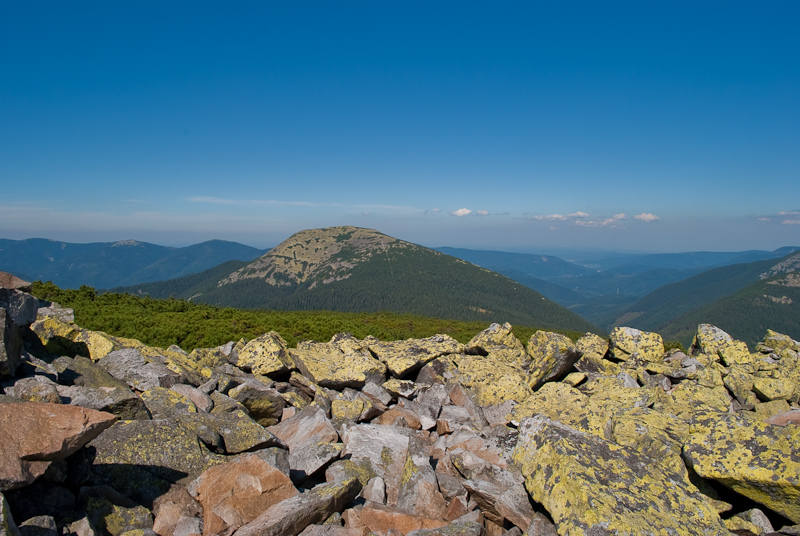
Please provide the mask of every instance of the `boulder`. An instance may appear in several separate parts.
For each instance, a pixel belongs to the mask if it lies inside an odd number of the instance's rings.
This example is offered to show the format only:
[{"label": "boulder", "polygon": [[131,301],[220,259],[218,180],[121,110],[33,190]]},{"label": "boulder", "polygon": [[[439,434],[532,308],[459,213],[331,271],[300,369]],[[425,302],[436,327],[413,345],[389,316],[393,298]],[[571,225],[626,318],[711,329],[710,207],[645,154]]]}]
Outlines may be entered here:
[{"label": "boulder", "polygon": [[269,387],[260,381],[253,379],[248,379],[245,382],[229,391],[228,396],[244,405],[251,417],[259,424],[265,427],[277,424],[280,420],[283,408],[286,406],[286,401],[281,397],[279,392]]},{"label": "boulder", "polygon": [[534,391],[541,387],[545,382],[560,379],[569,372],[582,355],[569,338],[561,334],[538,330],[530,338],[528,344],[528,352],[531,357],[528,379],[528,383]]},{"label": "boulder", "polygon": [[318,485],[302,494],[286,499],[273,505],[252,521],[243,526],[234,532],[234,536],[295,536],[303,531],[308,525],[322,522],[335,512],[343,511],[345,505],[354,499],[360,491],[362,486],[358,479],[354,476],[342,481],[332,482]]},{"label": "boulder", "polygon": [[513,454],[513,460],[521,467],[527,489],[533,499],[545,507],[562,534],[627,534],[728,535],[728,531],[711,505],[689,481],[688,474],[672,465],[664,465],[632,449],[617,445],[541,416],[535,416],[521,422],[519,440]]},{"label": "boulder", "polygon": [[447,508],[446,502],[439,490],[436,474],[430,463],[430,449],[419,437],[411,436],[402,476],[400,481],[396,507],[419,516],[437,519],[443,519]]},{"label": "boulder", "polygon": [[203,472],[190,486],[192,493],[203,506],[204,518],[204,534],[217,534],[236,529],[254,520],[263,512],[275,504],[298,494],[290,479],[280,471],[252,453],[221,465],[212,467]]},{"label": "boulder", "polygon": [[296,349],[289,351],[295,364],[304,376],[321,386],[339,390],[349,387],[354,388],[361,388],[368,382],[381,384],[385,381],[386,365],[372,357],[368,347],[348,334],[338,334],[333,337],[329,343],[320,343],[305,341],[300,342]]},{"label": "boulder", "polygon": [[63,380],[74,382],[74,386],[59,386],[58,391],[64,403],[105,411],[116,415],[123,420],[130,420],[149,419],[150,415],[143,401],[135,395],[126,383],[113,377],[104,369],[85,357],[77,356],[69,362],[68,367],[61,376]]},{"label": "boulder", "polygon": [[587,332],[576,341],[575,348],[584,356],[588,356],[599,359],[603,359],[608,351],[609,347],[608,341],[596,334]]},{"label": "boulder", "polygon": [[464,346],[448,335],[436,335],[423,339],[410,339],[402,341],[383,342],[374,337],[367,337],[363,341],[374,355],[386,365],[391,375],[397,378],[403,378],[418,370],[427,363],[436,358],[443,355],[459,353],[463,351]]},{"label": "boulder", "polygon": [[609,352],[613,357],[622,361],[626,361],[636,354],[645,361],[650,362],[657,362],[661,360],[665,352],[663,341],[662,337],[658,334],[627,327],[617,327],[611,330],[609,337]]},{"label": "boulder", "polygon": [[13,386],[5,387],[5,394],[20,399],[35,402],[41,402],[58,404],[62,403],[57,384],[45,376],[39,375],[31,377],[22,378],[14,382]]},{"label": "boulder", "polygon": [[392,529],[396,530],[396,534],[405,535],[415,530],[426,529],[435,529],[443,527],[448,524],[446,520],[430,518],[413,514],[403,510],[389,506],[372,503],[366,503],[360,513],[360,521],[371,531],[376,534],[391,534]]},{"label": "boulder", "polygon": [[173,390],[160,387],[153,387],[141,393],[140,397],[147,408],[153,419],[167,419],[175,417],[179,415],[188,415],[197,413],[197,408],[188,398]]},{"label": "boulder", "polygon": [[95,527],[98,532],[115,536],[121,536],[129,531],[141,531],[140,534],[153,527],[153,518],[151,512],[144,507],[139,505],[122,506],[105,499],[90,497],[86,507],[87,517],[91,526]]},{"label": "boulder", "polygon": [[96,363],[116,378],[127,383],[133,390],[144,391],[156,387],[169,388],[180,382],[180,376],[162,364],[154,361],[147,361],[138,349],[132,348],[127,348],[110,352],[98,360]]},{"label": "boulder", "polygon": [[513,333],[511,324],[507,323],[502,324],[494,323],[472,338],[466,346],[467,353],[481,353],[506,364],[526,370],[531,362],[531,358],[522,343]]},{"label": "boulder", "polygon": [[310,405],[286,420],[274,426],[269,427],[268,431],[273,434],[286,444],[291,452],[298,451],[310,444],[331,443],[338,441],[338,434],[322,408],[315,405]]},{"label": "boulder", "polygon": [[475,393],[475,401],[481,406],[495,406],[500,405],[509,400],[520,403],[533,393],[527,382],[526,376],[522,369],[479,355],[462,355],[451,356],[456,366],[457,381]]},{"label": "boulder", "polygon": [[5,309],[10,318],[17,326],[26,327],[36,321],[39,300],[27,293],[14,289],[8,289],[0,287],[0,309]]},{"label": "boulder", "polygon": [[275,446],[284,446],[283,442],[269,431],[251,419],[243,405],[228,396],[215,392],[210,395],[214,406],[208,415],[201,416],[201,421],[215,430],[223,439],[226,454],[234,454]]},{"label": "boulder", "polygon": [[777,512],[796,523],[800,523],[800,426],[777,426],[736,415],[707,411],[696,413],[691,423],[689,436],[683,449],[683,454],[689,466],[701,477],[711,479]]},{"label": "boulder", "polygon": [[5,289],[14,289],[27,292],[31,291],[31,283],[9,273],[8,272],[0,271],[0,288]]},{"label": "boulder", "polygon": [[207,394],[195,387],[187,384],[177,383],[170,388],[175,392],[190,400],[198,410],[207,413],[213,408],[213,401]]},{"label": "boulder", "polygon": [[27,485],[43,474],[52,461],[63,459],[75,452],[114,424],[116,417],[107,413],[85,408],[55,404],[29,402],[21,404],[0,404],[0,430],[4,430],[0,437],[0,491],[10,490]]},{"label": "boulder", "polygon": [[294,367],[285,342],[279,334],[273,331],[260,336],[246,343],[243,348],[233,351],[230,358],[231,363],[248,372],[259,375],[282,374],[289,372]]}]

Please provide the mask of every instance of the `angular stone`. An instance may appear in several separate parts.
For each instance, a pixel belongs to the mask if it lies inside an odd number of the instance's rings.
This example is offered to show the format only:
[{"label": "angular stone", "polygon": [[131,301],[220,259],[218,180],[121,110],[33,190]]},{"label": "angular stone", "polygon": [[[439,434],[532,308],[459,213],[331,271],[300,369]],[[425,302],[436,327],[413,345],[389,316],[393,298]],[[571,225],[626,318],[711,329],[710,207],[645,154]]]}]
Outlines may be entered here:
[{"label": "angular stone", "polygon": [[9,289],[15,289],[27,292],[31,291],[31,283],[20,278],[8,272],[0,271],[0,288]]},{"label": "angular stone", "polygon": [[18,326],[23,327],[31,325],[36,320],[39,303],[38,299],[27,293],[14,289],[8,289],[0,287],[0,309],[5,309],[10,318]]},{"label": "angular stone", "polygon": [[178,520],[172,533],[171,532],[157,533],[161,536],[169,536],[170,534],[173,536],[196,536],[202,534],[203,530],[203,522],[200,517],[181,516]]},{"label": "angular stone", "polygon": [[321,442],[319,443],[306,443],[302,448],[291,451],[288,457],[289,464],[291,469],[291,476],[294,481],[301,482],[312,475],[339,456],[343,448],[343,444],[339,443]]},{"label": "angular stone", "polygon": [[569,338],[561,334],[538,330],[530,338],[528,344],[528,352],[531,357],[531,362],[528,377],[528,383],[534,391],[546,382],[559,379],[567,374],[582,355]]},{"label": "angular stone", "polygon": [[412,437],[409,442],[409,447],[400,484],[396,506],[400,509],[422,516],[437,519],[443,519],[447,508],[446,502],[439,490],[436,476],[434,470],[429,461],[430,455],[428,447],[418,437]]},{"label": "angular stone", "polygon": [[447,390],[443,384],[435,384],[421,389],[413,401],[416,407],[416,411],[420,418],[421,429],[428,430],[434,427],[443,405],[451,403]]},{"label": "angular stone", "polygon": [[476,402],[482,406],[491,406],[503,404],[506,400],[512,400],[518,404],[531,395],[532,391],[528,385],[526,377],[522,370],[480,355],[458,355],[453,357],[457,365],[458,381],[475,392]]},{"label": "angular stone", "polygon": [[343,526],[329,525],[309,525],[304,531],[300,533],[300,536],[363,536],[363,532],[359,529],[342,527]]},{"label": "angular stone", "polygon": [[608,351],[609,346],[607,341],[598,335],[587,332],[576,341],[575,346],[578,351],[584,356],[589,356],[600,359],[603,359]]},{"label": "angular stone", "polygon": [[143,401],[135,395],[127,384],[113,377],[106,371],[85,357],[77,356],[71,360],[68,367],[60,376],[73,382],[74,386],[59,386],[58,391],[64,402],[73,405],[87,407],[115,414],[121,419],[126,420],[149,419],[150,415]]},{"label": "angular stone", "polygon": [[634,353],[638,354],[641,359],[648,362],[660,362],[665,351],[662,337],[656,333],[647,332],[632,328],[626,327],[616,327],[611,332],[609,336],[610,340],[610,347],[609,351],[615,358],[626,362]]},{"label": "angular stone", "polygon": [[197,408],[188,398],[173,390],[160,387],[153,387],[141,393],[140,397],[145,404],[153,419],[166,419],[175,417],[179,415],[188,415],[197,413]]},{"label": "angular stone", "polygon": [[20,524],[19,529],[22,536],[59,536],[58,528],[55,519],[51,516],[36,516],[25,521]]},{"label": "angular stone", "polygon": [[372,477],[362,490],[361,496],[368,501],[379,504],[385,504],[386,500],[386,492],[384,480],[380,477]]},{"label": "angular stone", "polygon": [[385,390],[395,397],[400,397],[409,398],[414,396],[417,390],[417,386],[414,381],[406,380],[402,380],[395,378],[391,378],[382,385]]},{"label": "angular stone", "polygon": [[236,529],[254,520],[263,512],[275,504],[298,494],[290,479],[280,471],[267,463],[254,454],[250,454],[221,465],[206,469],[192,485],[191,489],[199,502],[203,505],[205,534],[215,534]]},{"label": "angular stone", "polygon": [[800,426],[800,409],[795,409],[776,414],[768,418],[766,422],[770,424],[782,426],[791,425],[796,425]]},{"label": "angular stone", "polygon": [[55,355],[67,355],[72,356],[79,355],[97,360],[114,350],[120,349],[124,346],[113,337],[103,332],[86,330],[70,322],[64,322],[53,316],[41,317],[31,325],[31,329],[39,338],[47,351]]},{"label": "angular stone", "polygon": [[358,424],[342,426],[342,439],[345,446],[342,452],[343,457],[349,457],[355,462],[364,461],[370,464],[375,475],[384,479],[386,485],[387,505],[396,506],[400,487],[408,454],[410,437],[413,433],[410,429],[393,426],[384,426],[372,424]]},{"label": "angular stone", "polygon": [[523,344],[513,334],[511,324],[507,323],[502,324],[494,323],[467,342],[468,353],[473,353],[477,350],[487,355],[491,358],[521,369],[528,369],[531,359]]},{"label": "angular stone", "polygon": [[338,439],[338,434],[322,408],[312,405],[306,407],[302,411],[274,426],[270,426],[267,430],[283,441],[289,448],[290,452],[298,450],[309,444],[326,443],[335,443]]},{"label": "angular stone", "polygon": [[208,416],[213,420],[204,420],[221,435],[224,441],[225,450],[229,455],[274,446],[283,446],[282,442],[269,431],[251,419],[243,405],[226,396],[214,391],[211,396],[214,406]]},{"label": "angular stone", "polygon": [[[154,502],[152,512],[155,517],[153,527],[153,531],[160,535],[166,536],[172,535],[175,531],[182,518],[187,517],[196,518],[196,516],[201,515],[203,510],[201,504],[194,499],[183,486],[175,486],[165,494],[160,497]],[[201,528],[198,534],[202,532]]]},{"label": "angular stone", "polygon": [[58,388],[56,383],[44,376],[38,376],[18,379],[12,387],[5,387],[5,394],[26,401],[61,404],[62,400],[58,392]]},{"label": "angular stone", "polygon": [[392,375],[397,378],[403,378],[420,369],[423,365],[436,358],[443,355],[459,353],[463,352],[463,345],[448,335],[436,335],[423,339],[410,339],[399,341],[383,342],[374,337],[368,337],[363,341],[377,358],[385,364]]},{"label": "angular stone", "polygon": [[228,395],[242,404],[246,407],[251,417],[261,425],[266,427],[274,425],[280,422],[282,411],[286,404],[285,400],[281,397],[279,392],[265,385],[261,382],[256,380],[248,380],[242,384],[235,388],[231,389]]},{"label": "angular stone", "polygon": [[413,411],[404,407],[397,407],[397,406],[382,414],[373,421],[375,424],[387,426],[406,426],[414,430],[419,430],[422,428],[419,416]]},{"label": "angular stone", "polygon": [[774,378],[757,374],[753,379],[753,391],[761,398],[768,401],[777,400],[790,400],[793,396],[797,387],[796,382],[789,378]]},{"label": "angular stone", "polygon": [[152,421],[120,421],[89,443],[89,447],[95,449],[94,467],[93,471],[111,471],[113,466],[122,465],[121,469],[128,469],[124,466],[144,467],[147,472],[157,477],[170,482],[183,482],[193,480],[209,467],[221,463],[224,458],[212,454],[199,442],[196,429],[179,419]]},{"label": "angular stone", "polygon": [[331,401],[331,417],[334,422],[349,422],[354,423],[359,421],[360,417],[364,411],[366,406],[366,402],[360,399],[352,400],[339,399]]},{"label": "angular stone", "polygon": [[351,336],[344,334],[338,334],[333,337],[329,343],[320,343],[303,341],[290,353],[298,369],[309,379],[321,386],[339,390],[349,387],[358,389],[364,386],[367,382],[382,384],[385,378],[386,366],[374,358],[366,346]]},{"label": "angular stone", "polygon": [[0,404],[0,430],[4,430],[0,437],[0,491],[10,490],[29,484],[44,473],[51,461],[63,459],[75,452],[114,424],[116,417],[110,414],[89,409],[66,405],[29,402],[21,404]]},{"label": "angular stone", "polygon": [[704,478],[714,479],[725,486],[779,513],[796,523],[800,522],[800,428],[793,426],[780,427],[735,415],[712,412],[703,412],[695,415],[690,427],[690,434],[682,452],[687,462],[697,474]]},{"label": "angular stone", "polygon": [[378,534],[390,534],[391,529],[398,530],[397,534],[405,535],[415,530],[424,529],[435,529],[447,525],[447,521],[440,519],[435,519],[414,515],[402,510],[388,506],[371,503],[366,503],[360,513],[360,520],[371,532]]},{"label": "angular stone", "polygon": [[391,393],[390,393],[384,388],[377,384],[371,382],[367,382],[361,392],[364,395],[370,399],[376,406],[385,411],[390,403],[391,403],[393,398]]},{"label": "angular stone", "polygon": [[120,536],[131,530],[140,530],[153,529],[153,518],[151,512],[142,506],[134,506],[126,507],[115,504],[105,499],[90,497],[86,507],[87,516],[91,525],[96,527],[98,531],[115,536]]},{"label": "angular stone", "polygon": [[187,384],[177,383],[170,388],[175,392],[185,397],[191,401],[199,411],[207,413],[213,408],[213,402],[209,395],[195,387]]},{"label": "angular stone", "polygon": [[361,485],[357,477],[352,477],[344,481],[321,484],[302,494],[289,498],[274,505],[268,509],[251,522],[243,526],[235,532],[233,536],[295,536],[304,530],[308,525],[322,522],[335,512],[343,510],[345,506],[357,496],[361,489]]},{"label": "angular stone", "polygon": [[436,430],[439,435],[448,434],[462,427],[470,427],[474,426],[472,417],[465,408],[458,406],[451,405],[443,407],[436,424]]},{"label": "angular stone", "polygon": [[277,332],[272,331],[250,341],[241,348],[231,353],[231,362],[243,370],[259,375],[283,374],[294,368],[286,343]]},{"label": "angular stone", "polygon": [[514,460],[522,469],[527,489],[533,499],[544,506],[562,532],[581,534],[631,534],[728,535],[727,530],[714,509],[689,481],[685,469],[680,473],[674,466],[660,464],[634,450],[607,442],[594,435],[586,434],[542,416],[536,416],[521,422],[519,441],[513,455]]},{"label": "angular stone", "polygon": [[728,333],[717,327],[710,324],[699,324],[689,351],[692,356],[700,353],[716,357],[717,358],[721,356],[720,351],[729,347],[735,342]]},{"label": "angular stone", "polygon": [[139,391],[145,391],[154,387],[169,388],[180,382],[180,376],[162,364],[154,361],[148,362],[138,349],[126,348],[110,352],[98,360],[98,364],[116,378],[127,383],[130,387]]},{"label": "angular stone", "polygon": [[532,521],[535,514],[524,487],[520,484],[509,487],[504,487],[482,480],[464,480],[463,485],[469,491],[470,495],[479,505],[484,515],[489,519],[501,525],[506,519],[518,527],[528,527]]},{"label": "angular stone", "polygon": [[677,457],[681,455],[683,446],[689,434],[689,424],[671,415],[658,412],[648,408],[628,408],[620,410],[613,415],[610,424],[610,439],[620,445],[631,447],[655,460],[665,460],[670,456]]}]

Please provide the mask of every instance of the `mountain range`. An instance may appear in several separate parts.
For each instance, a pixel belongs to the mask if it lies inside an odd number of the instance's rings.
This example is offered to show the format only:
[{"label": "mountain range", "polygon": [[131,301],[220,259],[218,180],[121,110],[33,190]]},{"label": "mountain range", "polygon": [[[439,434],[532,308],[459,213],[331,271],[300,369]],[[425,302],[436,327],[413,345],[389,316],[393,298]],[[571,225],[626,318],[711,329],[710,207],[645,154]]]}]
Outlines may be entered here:
[{"label": "mountain range", "polygon": [[237,243],[219,240],[213,240],[181,248],[168,247],[134,240],[127,240],[116,242],[80,244],[37,238],[22,240],[0,239],[0,271],[5,271],[29,281],[50,281],[63,288],[75,288],[84,285],[100,288],[107,288],[175,278],[205,270],[232,259],[249,261],[262,255],[265,251]]},{"label": "mountain range", "polygon": [[[179,249],[130,240],[112,243],[74,244],[43,239],[0,240],[0,269],[30,280],[49,280],[66,289],[83,285],[160,297],[174,297],[223,306],[284,309],[327,309],[358,312],[387,310],[466,320],[500,321],[570,330],[607,332],[613,326],[627,326],[662,333],[688,345],[697,323],[719,321],[733,336],[751,343],[763,334],[763,329],[746,327],[767,325],[796,334],[800,324],[799,315],[790,313],[798,303],[790,274],[797,269],[797,247],[787,247],[772,251],[720,252],[695,252],[664,254],[599,254],[566,260],[556,256],[440,247],[431,249],[399,240],[370,229],[341,227],[301,231],[269,251],[217,239]],[[786,291],[778,297],[773,291],[779,288]],[[789,316],[787,323],[775,320]]]}]

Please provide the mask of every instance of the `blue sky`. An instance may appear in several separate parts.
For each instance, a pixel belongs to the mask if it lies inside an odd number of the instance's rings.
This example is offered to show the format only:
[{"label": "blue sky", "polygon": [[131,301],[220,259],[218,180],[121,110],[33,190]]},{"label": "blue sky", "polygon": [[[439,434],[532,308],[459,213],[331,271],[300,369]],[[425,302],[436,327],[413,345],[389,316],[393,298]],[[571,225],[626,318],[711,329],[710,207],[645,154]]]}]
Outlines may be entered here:
[{"label": "blue sky", "polygon": [[339,225],[363,225],[423,245],[542,251],[558,247],[653,251],[772,249],[800,241],[800,3],[780,0],[771,2],[349,2],[238,2],[233,6],[202,2],[6,2],[0,9],[0,238],[45,237],[74,242],[133,239],[182,246],[218,237],[266,248],[303,229]]}]

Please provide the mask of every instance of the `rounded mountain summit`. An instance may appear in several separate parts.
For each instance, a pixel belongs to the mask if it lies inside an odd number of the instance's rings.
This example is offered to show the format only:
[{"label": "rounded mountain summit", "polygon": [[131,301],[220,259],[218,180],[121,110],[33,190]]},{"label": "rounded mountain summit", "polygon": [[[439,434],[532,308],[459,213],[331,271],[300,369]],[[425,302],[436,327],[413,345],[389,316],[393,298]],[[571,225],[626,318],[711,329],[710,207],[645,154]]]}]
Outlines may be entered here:
[{"label": "rounded mountain summit", "polygon": [[346,226],[306,230],[296,233],[264,255],[231,271],[208,270],[208,277],[185,289],[177,297],[218,306],[286,310],[329,310],[347,312],[370,312],[387,311],[470,321],[503,322],[545,328],[583,332],[598,330],[591,323],[533,290],[504,276],[432,249],[397,239],[371,229]]}]

